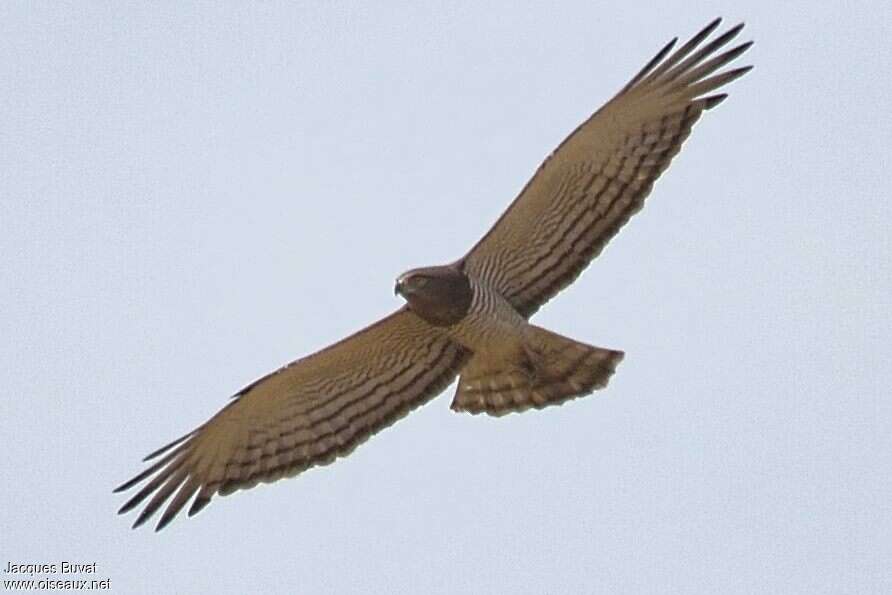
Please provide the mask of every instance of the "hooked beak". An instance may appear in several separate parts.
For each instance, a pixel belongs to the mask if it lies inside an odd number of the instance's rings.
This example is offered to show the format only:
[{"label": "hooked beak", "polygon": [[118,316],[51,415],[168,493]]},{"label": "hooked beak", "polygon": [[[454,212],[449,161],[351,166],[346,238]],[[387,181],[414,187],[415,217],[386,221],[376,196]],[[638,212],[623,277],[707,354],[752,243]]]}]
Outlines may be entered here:
[{"label": "hooked beak", "polygon": [[413,286],[408,282],[412,276],[410,271],[399,276],[396,281],[394,289],[395,295],[399,295],[406,299],[408,299],[409,294],[411,294],[413,290]]}]

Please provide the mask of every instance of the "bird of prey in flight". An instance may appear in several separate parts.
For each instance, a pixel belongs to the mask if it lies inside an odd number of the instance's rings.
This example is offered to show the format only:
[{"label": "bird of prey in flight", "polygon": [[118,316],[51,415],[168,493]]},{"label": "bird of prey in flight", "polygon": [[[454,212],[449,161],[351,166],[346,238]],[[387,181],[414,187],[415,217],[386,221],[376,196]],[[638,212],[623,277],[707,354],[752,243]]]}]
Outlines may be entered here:
[{"label": "bird of prey in flight", "polygon": [[122,514],[146,502],[133,527],[141,525],[170,499],[155,530],[165,527],[193,497],[189,517],[203,509],[215,494],[224,495],[295,474],[345,455],[369,437],[439,394],[458,376],[452,410],[496,415],[559,404],[605,386],[624,352],[592,346],[530,324],[528,319],[545,303],[573,281],[637,211],[702,114],[727,98],[719,89],[748,71],[750,66],[717,72],[748,49],[751,41],[719,53],[743,29],[741,24],[706,42],[721,21],[717,18],[672,54],[676,39],[665,46],[609,101],[571,133],[544,162],[497,222],[465,256],[452,264],[413,269],[397,277],[395,290],[406,302],[399,310],[323,350],[294,361],[241,389],[226,406],[198,428],[145,457],[153,464],[114,491],[122,491],[149,481],[119,509]]}]

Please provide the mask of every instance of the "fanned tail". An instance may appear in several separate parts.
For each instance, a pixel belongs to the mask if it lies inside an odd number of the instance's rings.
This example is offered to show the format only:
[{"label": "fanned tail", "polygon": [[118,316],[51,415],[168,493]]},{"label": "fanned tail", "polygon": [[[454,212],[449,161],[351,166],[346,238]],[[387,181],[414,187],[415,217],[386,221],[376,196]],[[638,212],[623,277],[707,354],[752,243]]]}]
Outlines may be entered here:
[{"label": "fanned tail", "polygon": [[487,358],[487,353],[476,353],[462,372],[456,394],[451,406],[452,410],[476,413],[484,412],[496,416],[514,412],[560,404],[570,399],[588,394],[605,386],[623,357],[623,352],[588,345],[531,325],[531,337],[515,360]]}]

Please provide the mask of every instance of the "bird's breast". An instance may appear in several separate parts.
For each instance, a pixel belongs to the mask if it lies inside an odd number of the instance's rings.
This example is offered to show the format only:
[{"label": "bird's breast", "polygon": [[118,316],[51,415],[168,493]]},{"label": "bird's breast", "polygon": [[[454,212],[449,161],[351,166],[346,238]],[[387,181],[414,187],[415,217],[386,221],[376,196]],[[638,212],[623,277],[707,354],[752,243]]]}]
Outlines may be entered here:
[{"label": "bird's breast", "polygon": [[456,324],[449,328],[449,333],[454,339],[473,351],[491,352],[505,350],[513,350],[518,343],[522,341],[524,329],[528,326],[526,320],[492,287],[472,279],[473,298],[466,315]]}]

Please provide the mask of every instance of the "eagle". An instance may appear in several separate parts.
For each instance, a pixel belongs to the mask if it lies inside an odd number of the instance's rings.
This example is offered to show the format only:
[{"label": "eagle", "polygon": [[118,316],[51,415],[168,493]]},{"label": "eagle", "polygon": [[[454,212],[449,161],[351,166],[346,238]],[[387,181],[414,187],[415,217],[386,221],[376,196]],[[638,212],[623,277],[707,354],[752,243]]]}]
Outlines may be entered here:
[{"label": "eagle", "polygon": [[120,492],[146,482],[118,511],[123,514],[145,503],[133,526],[140,526],[170,499],[155,529],[165,528],[192,498],[189,517],[204,509],[215,494],[225,495],[331,463],[412,410],[432,399],[459,377],[451,408],[456,411],[500,415],[560,404],[604,387],[625,354],[565,337],[528,322],[540,307],[575,280],[633,214],[641,209],[657,178],[668,166],[702,114],[721,103],[728,95],[715,91],[746,73],[751,66],[719,71],[753,45],[751,41],[718,53],[742,31],[742,23],[707,41],[722,20],[717,18],[672,53],[678,38],[671,40],[611,99],[572,132],[542,164],[497,222],[464,257],[450,264],[413,269],[397,277],[394,291],[406,301],[397,311],[333,345],[290,363],[246,386],[204,424],[145,457],[150,466],[114,490]]}]

